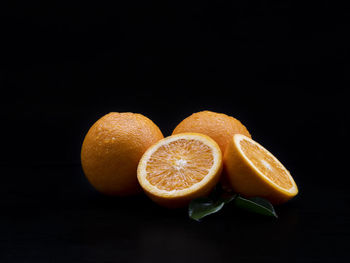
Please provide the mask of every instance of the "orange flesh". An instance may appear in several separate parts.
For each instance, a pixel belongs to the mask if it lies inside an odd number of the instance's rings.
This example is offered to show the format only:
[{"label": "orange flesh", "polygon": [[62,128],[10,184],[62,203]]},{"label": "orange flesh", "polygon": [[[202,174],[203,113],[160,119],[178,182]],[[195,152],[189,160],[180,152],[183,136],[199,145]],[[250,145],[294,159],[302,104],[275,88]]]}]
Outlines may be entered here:
[{"label": "orange flesh", "polygon": [[240,143],[241,148],[248,159],[253,163],[256,168],[272,181],[276,184],[285,189],[290,189],[293,185],[289,178],[289,177],[284,167],[279,163],[274,160],[271,156],[266,153],[266,151],[257,145],[245,140],[241,140]]},{"label": "orange flesh", "polygon": [[212,149],[199,140],[189,139],[178,139],[167,144],[160,146],[152,155],[148,161],[146,169],[147,174],[146,177],[150,184],[154,185],[159,189],[169,191],[186,189],[199,182],[207,175],[214,163],[214,159]]}]

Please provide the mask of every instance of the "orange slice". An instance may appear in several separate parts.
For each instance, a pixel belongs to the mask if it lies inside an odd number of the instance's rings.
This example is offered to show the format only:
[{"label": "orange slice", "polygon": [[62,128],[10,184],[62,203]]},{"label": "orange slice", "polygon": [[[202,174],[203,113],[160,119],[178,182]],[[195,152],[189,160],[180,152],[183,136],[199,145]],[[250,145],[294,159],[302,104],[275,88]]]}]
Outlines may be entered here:
[{"label": "orange slice", "polygon": [[145,152],[138,165],[138,180],[145,192],[152,200],[161,205],[169,207],[179,207],[185,205],[195,198],[202,196],[207,195],[217,183],[222,170],[222,153],[217,143],[212,139],[205,135],[197,133],[183,133],[164,138],[152,146]]},{"label": "orange slice", "polygon": [[266,198],[271,202],[275,204],[286,202],[297,194],[298,190],[297,186],[289,172],[271,153],[258,143],[247,137],[240,134],[235,134],[229,144],[224,156],[224,164],[225,174],[233,189],[244,196],[249,197],[257,196]]}]

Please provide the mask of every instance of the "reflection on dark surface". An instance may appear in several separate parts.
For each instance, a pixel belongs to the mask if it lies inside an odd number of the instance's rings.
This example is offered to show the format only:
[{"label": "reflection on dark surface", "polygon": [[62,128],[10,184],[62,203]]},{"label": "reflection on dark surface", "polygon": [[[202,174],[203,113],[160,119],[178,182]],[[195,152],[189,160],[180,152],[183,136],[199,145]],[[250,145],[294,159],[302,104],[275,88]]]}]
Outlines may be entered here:
[{"label": "reflection on dark surface", "polygon": [[[7,166],[2,169],[7,176],[4,180],[2,194],[7,199],[1,198],[2,215],[0,220],[4,262],[45,262],[49,261],[82,262],[97,261],[112,262],[161,262],[165,259],[169,262],[191,262],[197,260],[205,262],[217,261],[222,262],[238,260],[282,260],[287,263],[302,260],[330,261],[337,258],[346,245],[342,241],[345,234],[349,234],[346,220],[350,218],[344,202],[333,202],[332,198],[348,200],[350,194],[339,189],[336,197],[329,196],[329,200],[319,200],[317,187],[300,182],[300,195],[290,202],[277,208],[279,219],[264,217],[241,211],[229,205],[217,214],[209,216],[199,223],[188,218],[186,209],[170,210],[155,205],[144,195],[127,198],[119,198],[102,196],[93,190],[86,181],[79,166],[56,166],[17,168]],[[26,173],[26,178],[21,183],[15,178],[17,173]]]}]

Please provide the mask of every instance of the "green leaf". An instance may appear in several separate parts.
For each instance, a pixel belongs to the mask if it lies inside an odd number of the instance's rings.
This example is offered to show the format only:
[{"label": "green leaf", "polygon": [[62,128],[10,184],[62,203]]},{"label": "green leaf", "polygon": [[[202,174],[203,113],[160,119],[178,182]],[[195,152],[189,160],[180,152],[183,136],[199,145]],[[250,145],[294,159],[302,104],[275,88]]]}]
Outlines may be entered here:
[{"label": "green leaf", "polygon": [[197,221],[208,215],[212,214],[218,211],[224,206],[224,202],[216,202],[213,200],[209,198],[198,198],[191,201],[189,207],[189,217]]},{"label": "green leaf", "polygon": [[267,200],[259,197],[249,198],[244,198],[238,195],[235,199],[235,204],[236,206],[251,212],[267,216],[271,216],[277,218],[279,218],[278,217],[271,203]]},{"label": "green leaf", "polygon": [[222,209],[223,206],[234,199],[236,195],[234,194],[227,193],[223,193],[218,197],[204,197],[195,199],[190,202],[189,207],[188,214],[189,212],[189,217],[197,221],[200,221],[200,219],[204,218],[204,217],[217,212]]}]

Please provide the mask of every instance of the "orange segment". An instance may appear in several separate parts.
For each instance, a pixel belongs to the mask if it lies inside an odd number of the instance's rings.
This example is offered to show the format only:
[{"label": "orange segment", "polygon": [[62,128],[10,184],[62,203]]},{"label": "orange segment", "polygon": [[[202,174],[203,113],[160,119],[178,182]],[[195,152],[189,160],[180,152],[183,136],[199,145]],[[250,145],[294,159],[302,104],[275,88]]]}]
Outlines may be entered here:
[{"label": "orange segment", "polygon": [[221,151],[217,143],[209,137],[205,135],[194,133],[185,133],[171,136],[160,141],[148,149],[141,159],[138,168],[138,179],[145,192],[155,201],[163,205],[170,207],[175,207],[184,205],[194,198],[205,195],[213,188],[218,181],[222,167],[222,156]]},{"label": "orange segment", "polygon": [[174,141],[160,147],[154,152],[150,158],[146,169],[147,173],[146,179],[153,185],[160,189],[169,191],[174,190],[181,190],[189,187],[201,181],[208,173],[214,162],[213,153],[212,149],[207,145],[200,141],[192,139],[193,140],[180,139],[175,141]]},{"label": "orange segment", "polygon": [[280,163],[275,161],[271,156],[267,154],[266,150],[251,142],[246,140],[240,140],[240,146],[244,153],[247,157],[254,165],[258,170],[272,181],[281,187],[286,189],[290,189],[293,185],[290,180],[290,176],[288,175],[286,170]]},{"label": "orange segment", "polygon": [[233,189],[238,193],[244,196],[250,197],[259,196],[267,199],[276,204],[286,202],[298,193],[298,188],[289,172],[271,153],[258,143],[243,135],[237,134],[233,136],[225,153],[224,160],[225,175]]}]

